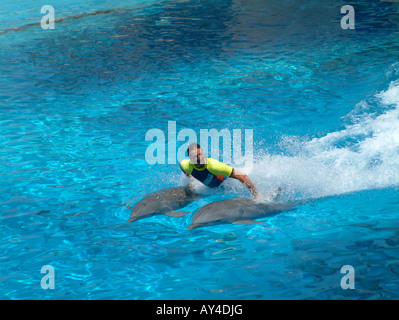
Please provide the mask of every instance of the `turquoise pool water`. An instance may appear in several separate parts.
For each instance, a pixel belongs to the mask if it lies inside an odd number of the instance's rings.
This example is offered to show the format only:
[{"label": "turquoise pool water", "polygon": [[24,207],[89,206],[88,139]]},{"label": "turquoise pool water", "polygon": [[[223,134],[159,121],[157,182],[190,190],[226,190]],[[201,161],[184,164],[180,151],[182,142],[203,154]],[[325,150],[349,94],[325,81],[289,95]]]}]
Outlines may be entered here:
[{"label": "turquoise pool water", "polygon": [[[348,2],[290,1],[93,1],[85,2],[58,0],[51,3],[27,0],[4,5],[0,17],[0,209],[1,216],[0,299],[397,299],[399,294],[399,39],[399,4],[394,2],[360,1],[355,4],[355,30],[342,30],[340,8]],[[304,203],[293,210],[277,215],[260,225],[221,225],[187,231],[193,214],[180,218],[157,216],[127,224],[130,213],[125,205],[134,203],[147,193],[184,183],[180,170],[176,164],[148,165],[144,155],[151,142],[145,140],[146,132],[155,127],[167,132],[169,121],[175,121],[177,131],[187,128],[199,133],[201,129],[253,129],[254,160],[249,176],[264,195],[281,186],[283,201],[300,200]],[[210,192],[202,188],[204,198],[188,206],[192,212],[210,201],[231,196],[249,196],[248,190],[232,182],[222,191]],[[65,17],[51,30],[40,29],[41,5],[53,4],[56,18]],[[345,265],[353,266],[355,273],[355,289],[342,289],[340,269]],[[54,267],[55,289],[41,289],[42,269],[45,265]]]}]

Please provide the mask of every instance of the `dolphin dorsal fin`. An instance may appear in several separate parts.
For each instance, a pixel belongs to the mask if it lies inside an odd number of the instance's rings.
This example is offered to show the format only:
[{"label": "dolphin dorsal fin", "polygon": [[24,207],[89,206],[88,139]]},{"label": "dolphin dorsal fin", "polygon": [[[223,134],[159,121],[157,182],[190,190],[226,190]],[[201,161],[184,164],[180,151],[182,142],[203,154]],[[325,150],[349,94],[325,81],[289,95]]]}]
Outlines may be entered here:
[{"label": "dolphin dorsal fin", "polygon": [[172,217],[182,217],[190,212],[180,211],[173,211],[165,213],[165,215]]}]

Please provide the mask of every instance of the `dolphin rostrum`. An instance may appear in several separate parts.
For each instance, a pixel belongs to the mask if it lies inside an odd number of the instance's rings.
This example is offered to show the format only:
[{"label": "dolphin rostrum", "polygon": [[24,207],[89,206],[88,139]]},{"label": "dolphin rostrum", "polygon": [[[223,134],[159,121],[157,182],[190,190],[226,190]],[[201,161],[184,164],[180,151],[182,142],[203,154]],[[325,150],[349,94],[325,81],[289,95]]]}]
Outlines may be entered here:
[{"label": "dolphin rostrum", "polygon": [[227,223],[240,224],[251,224],[262,223],[266,221],[257,221],[251,220],[263,217],[270,216],[286,211],[296,206],[294,203],[273,203],[261,202],[247,198],[235,198],[216,202],[208,204],[196,211],[193,217],[191,226],[190,224],[187,229],[190,230],[199,227],[211,225]]},{"label": "dolphin rostrum", "polygon": [[135,204],[132,209],[130,217],[126,222],[132,222],[147,217],[163,214],[174,217],[181,217],[188,213],[183,211],[174,211],[184,207],[190,203],[200,198],[192,189],[185,187],[174,187],[176,188],[163,189],[151,194],[146,195],[142,200]]}]

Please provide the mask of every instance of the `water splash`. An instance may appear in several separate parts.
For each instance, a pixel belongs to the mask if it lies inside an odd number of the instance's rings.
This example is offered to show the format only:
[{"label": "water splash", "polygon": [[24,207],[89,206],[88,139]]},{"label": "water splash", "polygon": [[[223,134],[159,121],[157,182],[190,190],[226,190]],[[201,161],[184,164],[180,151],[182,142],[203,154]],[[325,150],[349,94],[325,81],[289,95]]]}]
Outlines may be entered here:
[{"label": "water splash", "polygon": [[277,186],[283,187],[285,199],[302,199],[323,197],[362,190],[395,187],[399,185],[399,80],[391,81],[388,88],[372,97],[369,101],[361,101],[354,110],[369,109],[371,103],[375,112],[358,114],[355,118],[352,114],[353,121],[342,129],[311,140],[298,137],[284,137],[280,143],[285,151],[283,155],[275,155],[259,152],[251,176],[261,191],[267,193]]}]

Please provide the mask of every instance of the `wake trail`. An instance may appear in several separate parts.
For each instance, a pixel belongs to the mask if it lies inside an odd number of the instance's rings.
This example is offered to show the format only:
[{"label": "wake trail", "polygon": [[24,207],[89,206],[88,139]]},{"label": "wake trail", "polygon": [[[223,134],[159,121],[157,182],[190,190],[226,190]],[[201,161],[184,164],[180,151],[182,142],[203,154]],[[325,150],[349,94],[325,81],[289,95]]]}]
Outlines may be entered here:
[{"label": "wake trail", "polygon": [[[255,159],[250,176],[261,192],[265,194],[272,192],[276,186],[282,187],[283,198],[291,200],[299,200],[329,196],[364,190],[394,187],[399,186],[399,80],[391,82],[386,90],[374,95],[370,101],[361,101],[356,107],[358,114],[351,116],[354,120],[342,130],[331,132],[322,137],[310,139],[299,137],[285,137],[281,143],[286,151],[284,155],[258,154]],[[370,109],[378,110],[377,112],[367,113]]]}]

